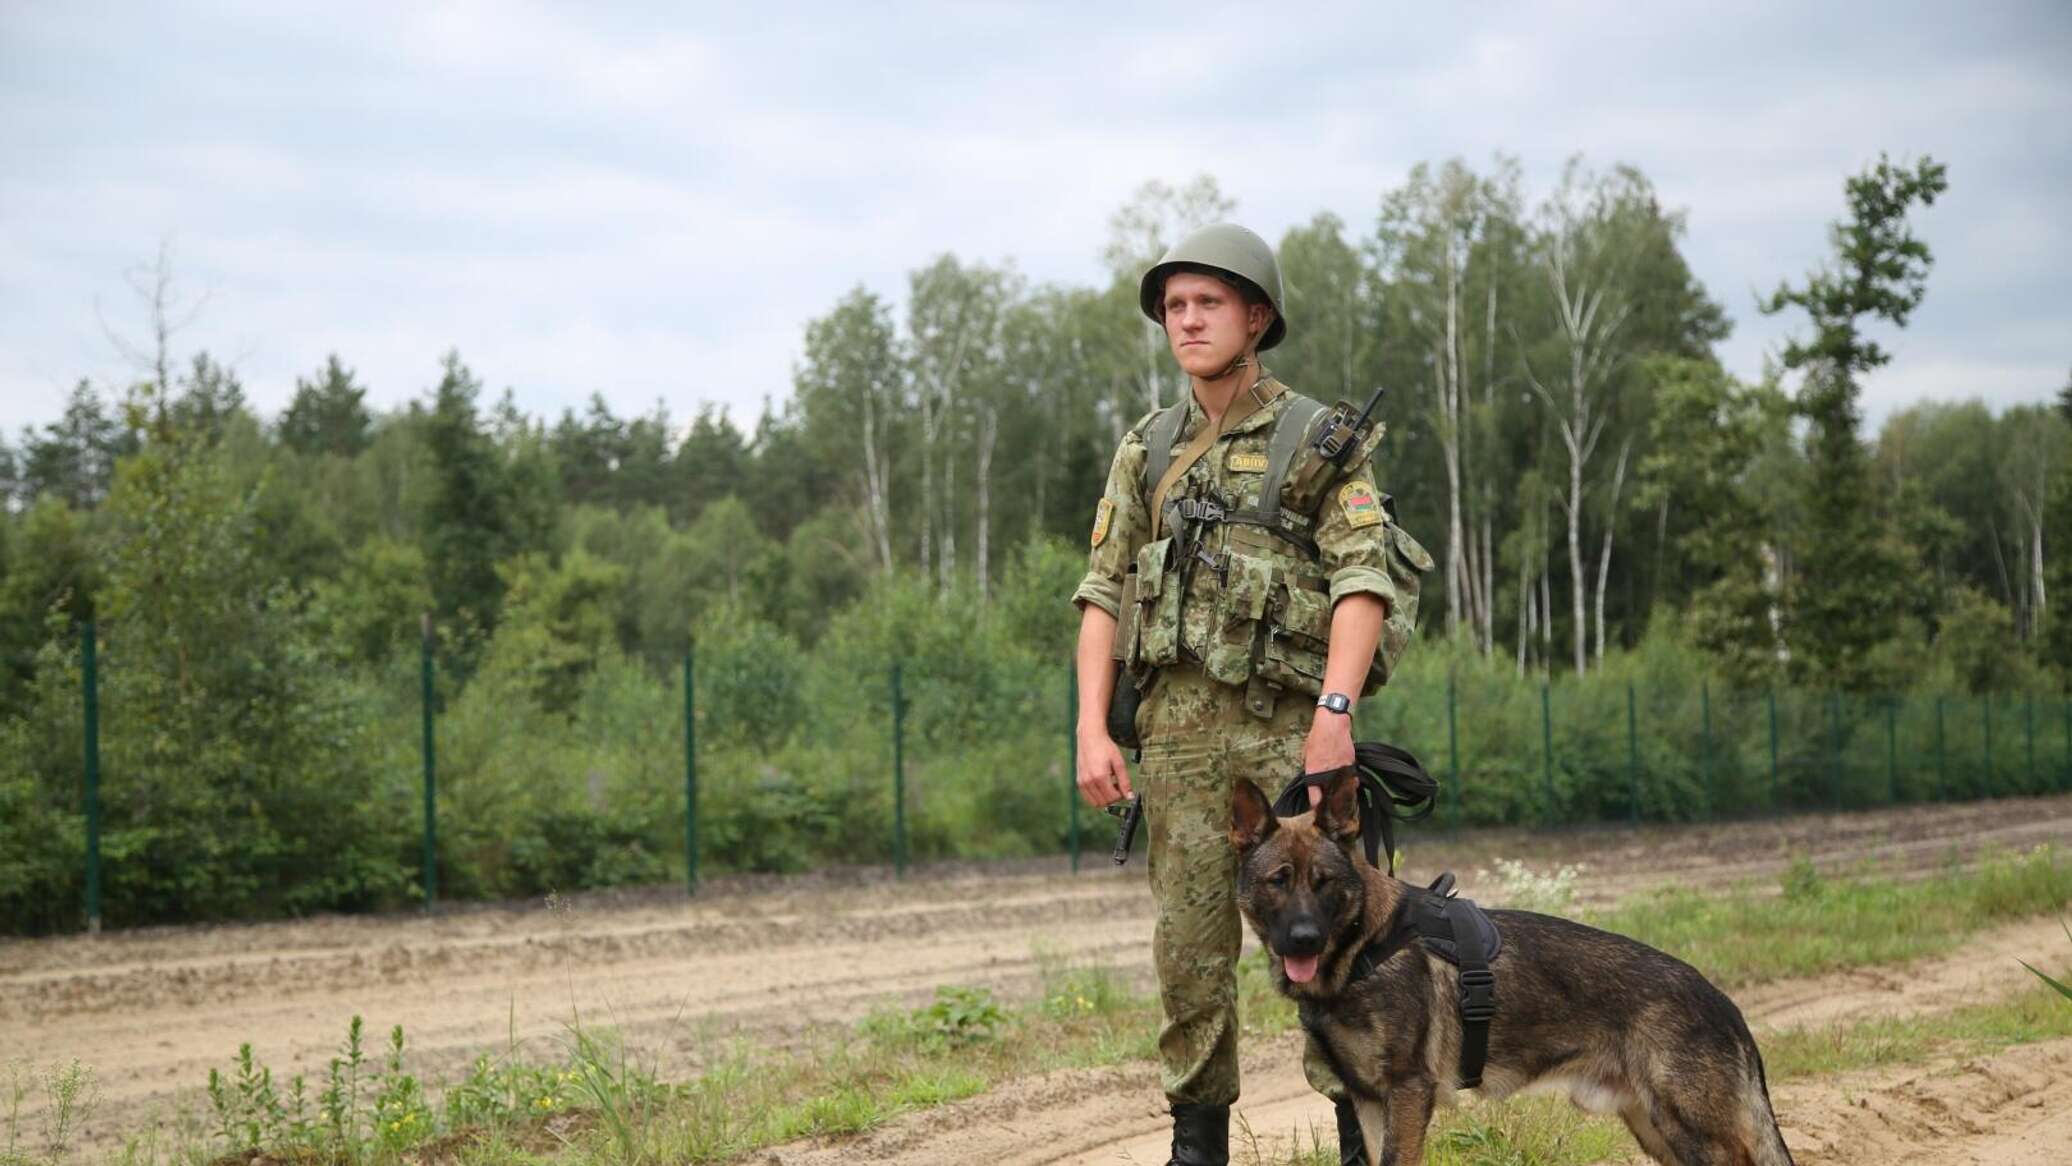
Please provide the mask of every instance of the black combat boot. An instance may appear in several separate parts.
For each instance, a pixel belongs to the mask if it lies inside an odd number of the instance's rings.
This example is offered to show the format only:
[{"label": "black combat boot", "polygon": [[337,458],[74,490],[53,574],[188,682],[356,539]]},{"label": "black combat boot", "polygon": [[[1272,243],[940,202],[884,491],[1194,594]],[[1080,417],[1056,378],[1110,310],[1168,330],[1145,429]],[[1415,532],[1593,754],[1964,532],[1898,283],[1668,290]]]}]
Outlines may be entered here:
[{"label": "black combat boot", "polygon": [[1228,1145],[1229,1106],[1212,1104],[1176,1103],[1171,1106],[1174,1125],[1171,1157],[1167,1166],[1227,1166],[1229,1160]]},{"label": "black combat boot", "polygon": [[1366,1155],[1364,1141],[1354,1105],[1349,1100],[1339,1099],[1334,1104],[1338,1136],[1341,1166],[1371,1166]]}]

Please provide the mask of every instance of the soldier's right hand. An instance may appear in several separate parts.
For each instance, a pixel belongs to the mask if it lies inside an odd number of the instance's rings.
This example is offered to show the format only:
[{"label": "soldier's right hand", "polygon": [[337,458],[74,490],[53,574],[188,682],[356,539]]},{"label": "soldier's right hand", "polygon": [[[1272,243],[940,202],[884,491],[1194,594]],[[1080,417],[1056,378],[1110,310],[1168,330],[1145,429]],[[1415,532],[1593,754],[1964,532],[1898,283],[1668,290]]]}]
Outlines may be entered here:
[{"label": "soldier's right hand", "polygon": [[1103,807],[1133,795],[1127,764],[1119,748],[1102,728],[1079,734],[1077,786],[1083,798],[1094,807]]}]

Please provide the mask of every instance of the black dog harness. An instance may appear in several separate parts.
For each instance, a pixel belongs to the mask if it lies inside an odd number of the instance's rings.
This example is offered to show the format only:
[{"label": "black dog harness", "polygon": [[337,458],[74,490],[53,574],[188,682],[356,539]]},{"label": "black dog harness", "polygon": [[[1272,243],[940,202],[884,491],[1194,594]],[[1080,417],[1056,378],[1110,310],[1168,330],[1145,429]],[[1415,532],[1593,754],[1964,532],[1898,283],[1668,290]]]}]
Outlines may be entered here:
[{"label": "black dog harness", "polygon": [[1489,965],[1503,947],[1501,934],[1487,914],[1474,901],[1454,897],[1454,877],[1449,871],[1425,889],[1408,888],[1389,928],[1355,957],[1348,984],[1367,978],[1413,939],[1422,942],[1427,950],[1459,968],[1459,1015],[1463,1024],[1459,1064],[1459,1089],[1478,1088],[1487,1056],[1489,1023],[1496,1014],[1496,979]]},{"label": "black dog harness", "polygon": [[[1450,872],[1442,874],[1427,889],[1407,888],[1387,928],[1355,956],[1347,984],[1367,978],[1413,939],[1459,969],[1459,1013],[1462,1024],[1458,1087],[1479,1088],[1487,1056],[1489,1025],[1496,1013],[1495,977],[1489,965],[1501,950],[1503,938],[1493,922],[1475,902],[1455,897],[1455,878]],[[1355,745],[1362,844],[1370,864],[1394,875],[1393,818],[1412,822],[1429,814],[1436,800],[1436,783],[1409,752],[1375,741]],[[1326,785],[1339,771],[1302,774],[1281,793],[1273,808],[1278,816],[1292,816],[1309,811],[1307,787]],[[1384,869],[1379,856],[1385,845],[1389,861]],[[1414,808],[1413,812],[1399,813],[1397,807]]]}]

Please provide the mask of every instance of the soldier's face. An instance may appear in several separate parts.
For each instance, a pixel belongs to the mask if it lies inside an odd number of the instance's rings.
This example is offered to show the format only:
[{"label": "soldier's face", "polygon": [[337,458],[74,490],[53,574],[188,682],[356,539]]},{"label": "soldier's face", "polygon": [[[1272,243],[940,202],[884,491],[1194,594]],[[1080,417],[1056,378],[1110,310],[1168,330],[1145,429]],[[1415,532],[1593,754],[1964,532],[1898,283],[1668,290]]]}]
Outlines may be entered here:
[{"label": "soldier's face", "polygon": [[1263,305],[1247,305],[1236,288],[1212,276],[1191,272],[1177,272],[1168,277],[1164,291],[1164,323],[1171,350],[1182,369],[1194,377],[1214,377],[1230,366],[1266,328],[1270,311]]}]

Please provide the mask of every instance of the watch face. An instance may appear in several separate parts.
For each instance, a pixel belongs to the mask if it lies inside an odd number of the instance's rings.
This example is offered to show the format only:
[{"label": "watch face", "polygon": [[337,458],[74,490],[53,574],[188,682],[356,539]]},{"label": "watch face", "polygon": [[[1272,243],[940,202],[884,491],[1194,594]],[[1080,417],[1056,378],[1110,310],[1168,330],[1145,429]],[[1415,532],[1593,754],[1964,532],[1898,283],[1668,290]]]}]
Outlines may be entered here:
[{"label": "watch face", "polygon": [[1350,705],[1350,699],[1344,694],[1333,693],[1325,696],[1319,701],[1320,705],[1329,711],[1342,714],[1348,712]]}]

